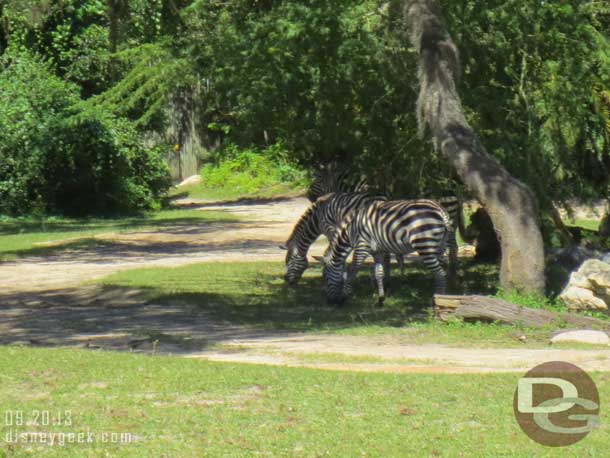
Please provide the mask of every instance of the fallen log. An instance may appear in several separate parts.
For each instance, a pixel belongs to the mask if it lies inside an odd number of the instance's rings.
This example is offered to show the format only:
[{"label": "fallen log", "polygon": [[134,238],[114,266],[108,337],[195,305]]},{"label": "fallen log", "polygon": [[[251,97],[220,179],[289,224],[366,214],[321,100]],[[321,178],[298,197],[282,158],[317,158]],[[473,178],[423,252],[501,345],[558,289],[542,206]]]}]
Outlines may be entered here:
[{"label": "fallen log", "polygon": [[529,327],[541,327],[563,325],[585,329],[598,329],[610,331],[610,323],[602,320],[570,313],[553,312],[548,310],[534,309],[524,307],[496,298],[484,296],[476,296],[434,295],[434,302],[435,318],[446,321],[453,317],[461,318],[466,321],[475,321],[498,322]]}]

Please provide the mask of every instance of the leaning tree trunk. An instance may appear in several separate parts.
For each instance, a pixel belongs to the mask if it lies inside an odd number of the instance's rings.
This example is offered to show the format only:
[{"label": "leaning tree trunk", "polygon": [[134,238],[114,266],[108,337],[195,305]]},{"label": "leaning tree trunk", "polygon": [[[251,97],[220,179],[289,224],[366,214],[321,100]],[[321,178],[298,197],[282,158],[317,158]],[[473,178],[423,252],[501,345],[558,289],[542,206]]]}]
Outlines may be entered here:
[{"label": "leaning tree trunk", "polygon": [[418,102],[418,117],[422,133],[427,125],[431,131],[436,149],[441,151],[456,171],[466,186],[479,200],[488,212],[499,237],[502,251],[502,261],[500,279],[503,288],[538,293],[544,290],[544,256],[537,201],[528,187],[510,175],[502,165],[487,152],[466,120],[456,88],[456,81],[459,77],[460,67],[458,50],[442,23],[441,10],[436,0],[404,0],[404,11],[412,43],[419,54],[419,68],[420,92]]}]

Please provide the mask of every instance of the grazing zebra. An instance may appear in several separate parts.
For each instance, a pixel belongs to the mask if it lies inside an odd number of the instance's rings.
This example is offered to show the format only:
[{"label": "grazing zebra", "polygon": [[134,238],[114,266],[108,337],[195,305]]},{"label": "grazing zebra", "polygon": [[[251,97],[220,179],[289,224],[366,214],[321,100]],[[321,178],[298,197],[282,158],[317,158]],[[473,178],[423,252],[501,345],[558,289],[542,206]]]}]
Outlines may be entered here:
[{"label": "grazing zebra", "polygon": [[335,162],[322,166],[315,170],[314,175],[314,179],[308,191],[307,196],[310,201],[314,202],[320,197],[326,194],[331,193],[362,192],[366,192],[369,187],[364,177],[355,175],[349,170],[340,166]]},{"label": "grazing zebra", "polygon": [[[392,253],[400,256],[414,251],[419,254],[428,270],[434,273],[436,293],[444,293],[446,289],[446,274],[440,262],[448,242],[453,238],[453,225],[447,212],[434,200],[412,200],[375,202],[367,207],[362,207],[348,215],[342,222],[333,240],[329,255],[325,262],[324,272],[327,283],[327,299],[333,303],[342,303],[351,287],[345,282],[354,277],[355,271],[369,255],[373,256],[375,264],[375,277],[379,294],[379,304],[382,305],[385,298],[384,283],[384,266],[386,259],[383,253]],[[346,259],[353,250],[352,271],[348,277],[344,275]]]},{"label": "grazing zebra", "polygon": [[363,206],[368,206],[374,202],[388,200],[382,196],[375,196],[363,193],[330,193],[319,198],[309,207],[296,224],[285,246],[279,247],[287,250],[285,280],[290,285],[296,284],[308,266],[307,254],[310,247],[321,234],[325,235],[330,244],[338,226],[348,213]]}]

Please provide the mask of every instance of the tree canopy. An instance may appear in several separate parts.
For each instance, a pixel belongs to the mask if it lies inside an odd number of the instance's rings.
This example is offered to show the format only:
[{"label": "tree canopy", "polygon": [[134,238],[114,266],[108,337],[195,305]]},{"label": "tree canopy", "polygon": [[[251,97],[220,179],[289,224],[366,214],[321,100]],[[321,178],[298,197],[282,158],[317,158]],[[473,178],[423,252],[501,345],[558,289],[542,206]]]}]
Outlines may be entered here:
[{"label": "tree canopy", "polygon": [[[128,127],[142,151],[156,142],[160,148],[174,139],[150,135],[164,130],[175,114],[167,108],[181,100],[180,109],[194,111],[197,129],[243,148],[281,145],[288,159],[307,168],[316,162],[340,158],[400,195],[414,195],[428,188],[444,188],[455,180],[450,168],[425,137],[420,137],[414,109],[418,93],[417,54],[408,41],[398,1],[357,0],[309,0],[301,2],[258,0],[7,0],[1,8],[0,50],[5,56],[2,72],[9,71],[17,53],[45,66],[50,88],[62,82],[72,90],[66,102],[65,116],[72,120],[105,119]],[[463,71],[459,89],[469,122],[492,154],[515,176],[534,190],[544,209],[573,197],[594,198],[610,196],[610,6],[605,2],[518,0],[463,0],[442,2],[447,27],[462,54]],[[15,145],[5,138],[0,139],[0,195],[12,186],[8,151]],[[63,141],[65,131],[56,130],[51,135]],[[19,213],[22,204],[15,204],[10,211]],[[28,156],[31,149],[23,148],[20,157]]]}]

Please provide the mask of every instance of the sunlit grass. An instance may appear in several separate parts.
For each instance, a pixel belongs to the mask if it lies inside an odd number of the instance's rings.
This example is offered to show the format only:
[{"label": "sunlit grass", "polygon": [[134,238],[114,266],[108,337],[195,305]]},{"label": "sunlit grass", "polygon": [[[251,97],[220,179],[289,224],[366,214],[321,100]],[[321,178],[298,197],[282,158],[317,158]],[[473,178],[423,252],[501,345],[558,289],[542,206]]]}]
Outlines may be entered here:
[{"label": "sunlit grass", "polygon": [[[513,395],[519,374],[477,375],[368,374],[248,365],[214,363],[196,360],[77,350],[1,347],[0,352],[2,371],[0,390],[0,408],[4,421],[6,412],[20,412],[29,424],[20,426],[3,424],[0,457],[114,458],[183,457],[369,457],[512,457],[596,457],[608,447],[609,427],[608,409],[601,409],[601,428],[576,445],[565,448],[547,448],[537,445],[522,433],[513,417]],[[5,439],[8,432],[76,432],[89,430],[99,440],[103,432],[123,433],[135,441],[125,444],[9,444]],[[602,403],[610,399],[610,375],[592,374],[600,392]],[[37,412],[49,412],[57,424],[60,411],[64,416],[64,424],[43,425],[40,416],[34,421]],[[65,425],[65,412],[70,412],[71,424]]]},{"label": "sunlit grass", "polygon": [[291,196],[297,196],[306,193],[304,188],[283,183],[279,183],[274,185],[261,188],[249,193],[245,193],[239,190],[234,190],[230,188],[217,189],[205,187],[203,184],[197,184],[185,186],[173,189],[170,194],[173,197],[178,197],[207,200],[215,200],[220,201],[244,199],[259,198],[267,198]]}]

